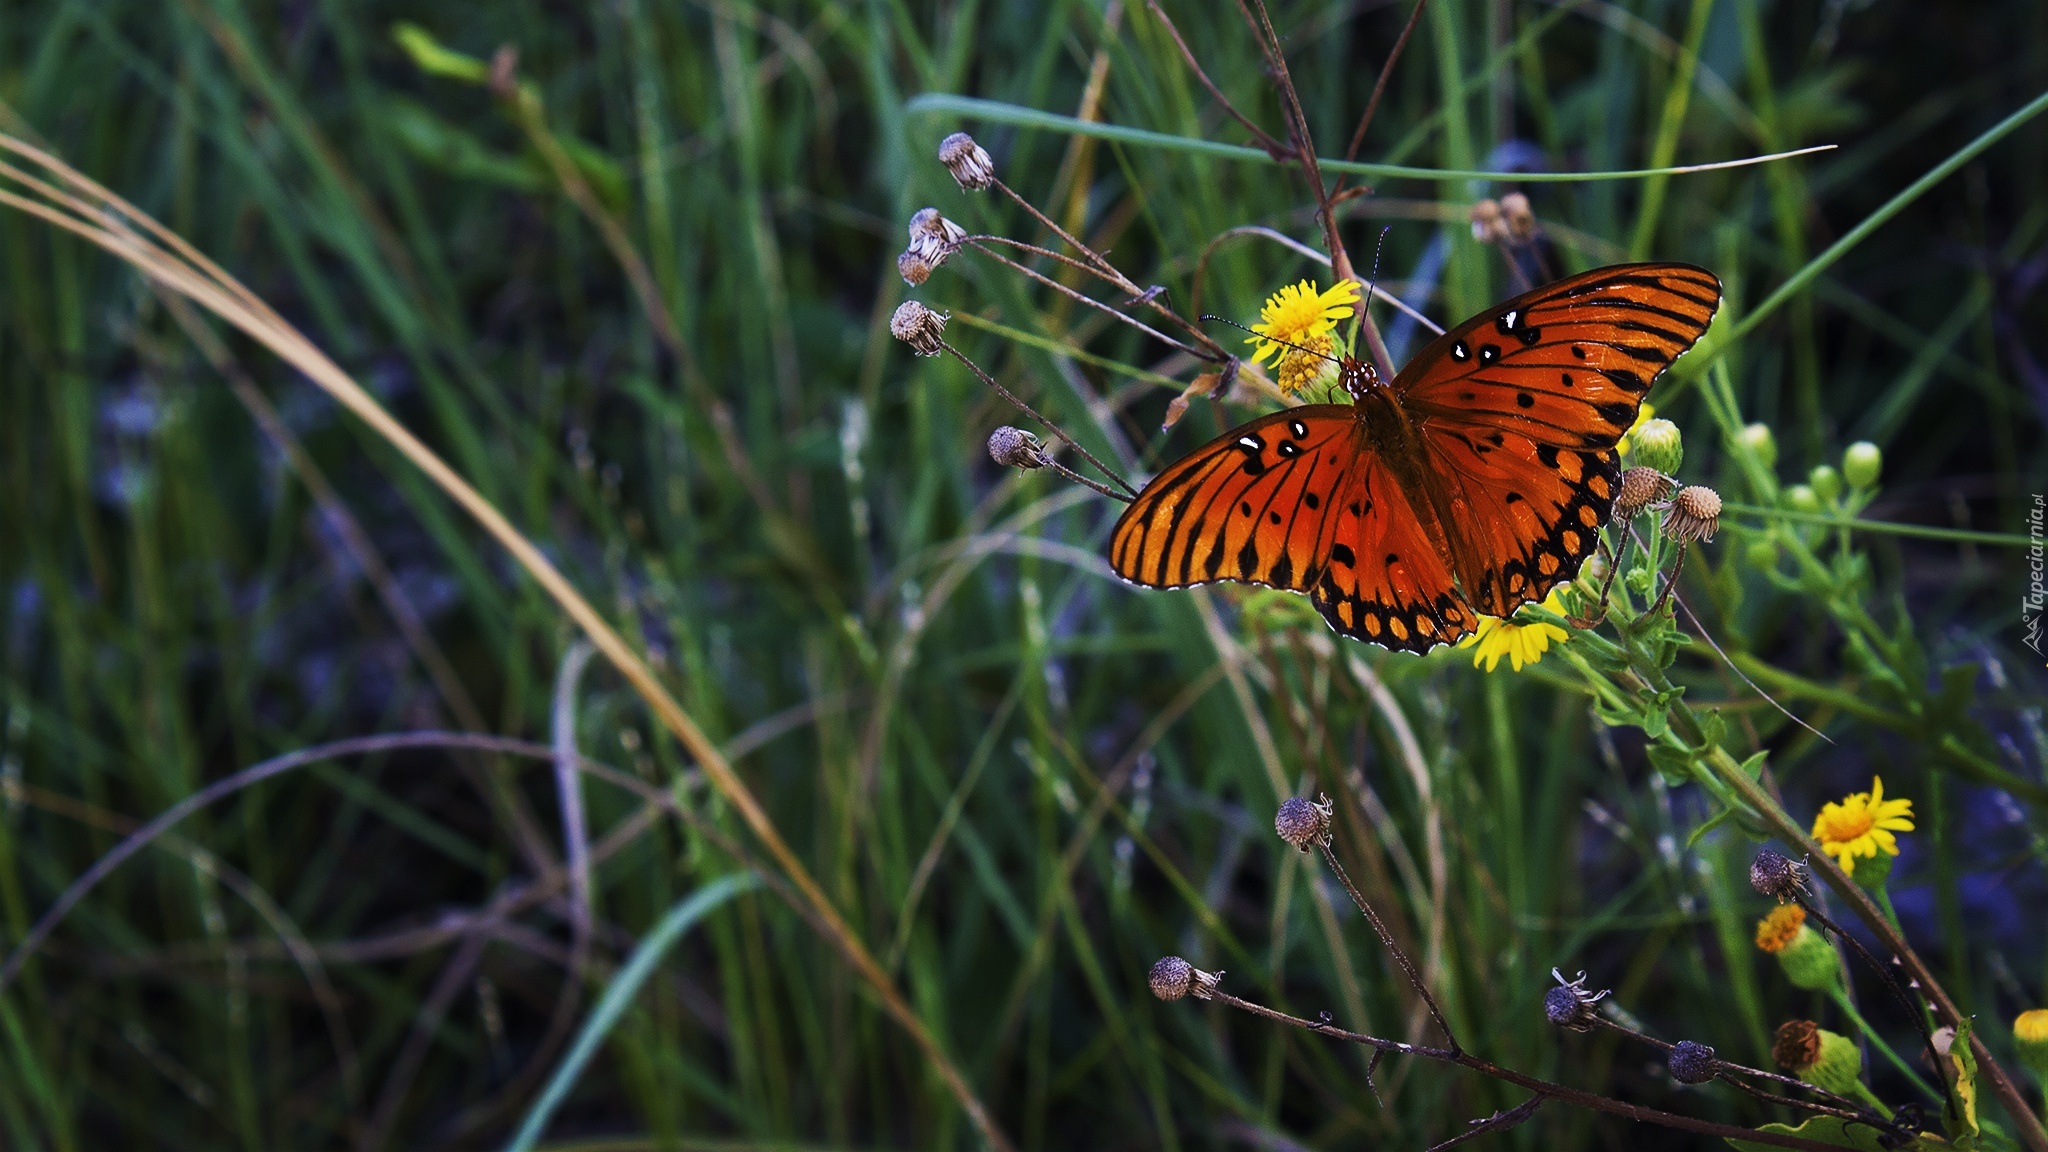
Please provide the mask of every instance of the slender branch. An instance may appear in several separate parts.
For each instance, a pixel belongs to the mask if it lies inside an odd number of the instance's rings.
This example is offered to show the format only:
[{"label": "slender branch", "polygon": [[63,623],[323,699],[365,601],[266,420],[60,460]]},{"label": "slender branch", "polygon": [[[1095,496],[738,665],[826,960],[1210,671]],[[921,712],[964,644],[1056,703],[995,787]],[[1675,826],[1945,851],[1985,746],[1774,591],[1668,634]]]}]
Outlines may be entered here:
[{"label": "slender branch", "polygon": [[[1355,161],[1390,78],[1393,67],[1400,57],[1417,26],[1427,0],[1417,0],[1408,20],[1380,71],[1367,105],[1357,125],[1345,155],[1346,162]],[[1341,174],[1332,193],[1333,198],[1343,193],[1348,174]]]},{"label": "slender branch", "polygon": [[1537,1094],[1521,1104],[1504,1111],[1497,1111],[1488,1117],[1468,1122],[1468,1127],[1465,1132],[1432,1146],[1426,1152],[1440,1152],[1489,1133],[1508,1130],[1517,1126],[1529,1119],[1550,1098],[1542,1094]]},{"label": "slender branch", "polygon": [[1138,492],[1116,472],[1104,464],[1058,425],[1032,408],[948,342],[939,340],[940,347],[970,369],[985,384],[1026,415],[1057,434],[1087,461],[1134,497]]},{"label": "slender branch", "polygon": [[1318,844],[1324,859],[1368,922],[1384,947],[1394,959],[1426,1006],[1429,1013],[1448,1042],[1453,1053],[1461,1052],[1462,1048],[1423,978],[1340,864],[1330,844],[1325,840]]},{"label": "slender branch", "polygon": [[1097,309],[1120,321],[1131,325],[1160,341],[1197,357],[1205,357],[1203,352],[1167,335],[1099,300],[1095,299],[976,242],[974,247],[988,257],[1046,285],[1080,303]]},{"label": "slender branch", "polygon": [[1267,132],[1238,109],[1221,91],[1202,68],[1177,28],[1161,7],[1157,0],[1147,0],[1148,7],[1164,27],[1180,51],[1186,64],[1198,80],[1223,109],[1253,135],[1255,142],[1277,162],[1285,162],[1294,159],[1292,150]]}]

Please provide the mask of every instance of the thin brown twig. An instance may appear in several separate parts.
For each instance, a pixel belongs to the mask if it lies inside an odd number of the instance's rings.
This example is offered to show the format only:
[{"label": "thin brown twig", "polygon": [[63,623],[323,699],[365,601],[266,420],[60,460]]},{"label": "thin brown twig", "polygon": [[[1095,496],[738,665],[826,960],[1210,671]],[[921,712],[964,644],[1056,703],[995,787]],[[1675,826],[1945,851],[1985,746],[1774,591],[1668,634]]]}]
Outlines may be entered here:
[{"label": "thin brown twig", "polygon": [[[1345,154],[1346,162],[1354,161],[1362,146],[1368,128],[1374,117],[1395,66],[1417,26],[1427,0],[1417,0],[1410,15],[1380,71],[1366,107],[1360,118]],[[1332,194],[1333,198],[1343,193],[1348,174],[1340,174]]]},{"label": "thin brown twig", "polygon": [[1323,858],[1368,922],[1383,946],[1401,969],[1411,985],[1426,1006],[1429,1013],[1454,1053],[1462,1053],[1462,1048],[1425,981],[1410,959],[1394,940],[1391,934],[1342,867],[1327,837],[1318,844]]},{"label": "thin brown twig", "polygon": [[1267,132],[1238,109],[1221,91],[1201,66],[1175,25],[1163,10],[1157,0],[1147,0],[1148,7],[1165,28],[1179,50],[1184,61],[1202,85],[1226,112],[1235,119],[1252,134],[1256,143],[1276,162],[1285,162],[1294,159],[1293,150]]},{"label": "thin brown twig", "polygon": [[1119,321],[1130,325],[1160,341],[1195,356],[1204,356],[1203,352],[1161,332],[1106,303],[1091,297],[979,243],[972,246],[988,257],[1052,288],[1059,293],[1087,306],[1097,309]]},{"label": "thin brown twig", "polygon": [[1104,464],[1055,423],[1042,415],[1018,397],[948,342],[939,340],[940,347],[968,368],[985,384],[1026,415],[1057,434],[1087,461],[1133,496],[1138,492],[1116,472]]}]

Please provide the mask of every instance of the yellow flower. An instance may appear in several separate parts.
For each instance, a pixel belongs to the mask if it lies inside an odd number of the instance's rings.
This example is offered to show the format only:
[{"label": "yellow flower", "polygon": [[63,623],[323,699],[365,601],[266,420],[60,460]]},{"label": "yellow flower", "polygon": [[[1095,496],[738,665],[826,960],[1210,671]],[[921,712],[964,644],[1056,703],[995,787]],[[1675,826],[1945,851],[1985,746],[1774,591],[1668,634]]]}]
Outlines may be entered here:
[{"label": "yellow flower", "polygon": [[1260,322],[1250,328],[1255,334],[1244,342],[1258,345],[1250,360],[1260,363],[1287,344],[1304,344],[1309,337],[1324,336],[1333,331],[1336,323],[1351,314],[1360,289],[1356,281],[1341,281],[1327,291],[1318,292],[1313,281],[1306,280],[1285,287],[1267,299],[1261,311]]},{"label": "yellow flower", "polygon": [[[1561,643],[1569,639],[1569,633],[1556,625],[1534,621],[1518,623],[1508,619],[1480,616],[1476,630],[1460,641],[1459,647],[1476,647],[1473,664],[1491,673],[1504,655],[1510,658],[1513,670],[1519,672],[1525,665],[1537,663],[1553,641]],[[1560,616],[1566,612],[1556,588],[1542,601],[1542,607]]]},{"label": "yellow flower", "polygon": [[1911,800],[1883,798],[1881,779],[1874,777],[1872,791],[1849,794],[1840,802],[1826,802],[1813,824],[1812,834],[1826,853],[1836,857],[1845,871],[1853,869],[1855,857],[1875,858],[1880,850],[1895,857],[1899,851],[1893,831],[1913,831]]},{"label": "yellow flower", "polygon": [[1806,917],[1804,909],[1796,905],[1780,905],[1758,923],[1755,935],[1756,947],[1767,953],[1779,953],[1793,941],[1803,927]]},{"label": "yellow flower", "polygon": [[1319,383],[1327,383],[1335,378],[1337,366],[1330,356],[1335,346],[1334,338],[1327,334],[1311,334],[1298,341],[1300,349],[1284,349],[1275,364],[1278,385],[1282,392],[1290,395]]},{"label": "yellow flower", "polygon": [[1618,453],[1623,456],[1628,455],[1633,446],[1633,436],[1644,424],[1655,417],[1655,406],[1645,401],[1640,407],[1636,419],[1620,441],[1618,447]]}]

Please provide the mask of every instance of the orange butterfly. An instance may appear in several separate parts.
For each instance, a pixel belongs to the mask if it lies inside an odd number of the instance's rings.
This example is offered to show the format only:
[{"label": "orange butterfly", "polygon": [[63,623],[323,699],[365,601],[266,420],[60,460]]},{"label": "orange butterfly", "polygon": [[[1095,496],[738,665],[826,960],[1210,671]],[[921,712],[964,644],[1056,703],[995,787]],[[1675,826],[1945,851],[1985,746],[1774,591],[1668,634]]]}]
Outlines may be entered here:
[{"label": "orange butterfly", "polygon": [[1229,579],[1304,593],[1336,631],[1416,654],[1472,632],[1477,614],[1505,617],[1576,573],[1610,516],[1620,472],[1615,445],[1633,423],[1652,381],[1704,333],[1720,302],[1720,281],[1707,270],[1676,262],[1611,265],[1538,288],[1483,313],[1435,339],[1387,385],[1370,366],[1345,357],[1339,373],[1353,403],[1299,406],[1258,418],[1197,449],[1151,480],[1117,523],[1109,543],[1110,564],[1125,581],[1169,589]]}]

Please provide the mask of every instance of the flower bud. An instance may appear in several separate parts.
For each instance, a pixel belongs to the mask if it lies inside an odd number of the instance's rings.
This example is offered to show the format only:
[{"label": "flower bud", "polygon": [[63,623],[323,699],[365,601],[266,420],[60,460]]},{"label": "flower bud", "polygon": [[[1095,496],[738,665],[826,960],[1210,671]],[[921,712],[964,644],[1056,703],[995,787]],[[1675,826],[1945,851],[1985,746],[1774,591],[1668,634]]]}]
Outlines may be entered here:
[{"label": "flower bud", "polygon": [[1037,437],[1021,429],[1006,425],[998,428],[990,435],[987,445],[991,458],[1000,465],[1029,470],[1043,467],[1050,461]]},{"label": "flower bud", "polygon": [[910,345],[914,354],[921,356],[933,356],[942,352],[942,336],[946,321],[944,316],[931,310],[919,302],[912,299],[900,305],[891,316],[890,329],[894,337]]},{"label": "flower bud", "polygon": [[1832,503],[1840,493],[1842,486],[1840,474],[1831,466],[1824,464],[1813,467],[1809,475],[1808,482],[1816,496],[1822,503]]},{"label": "flower bud", "polygon": [[1751,423],[1743,428],[1739,437],[1740,443],[1755,456],[1763,467],[1768,470],[1774,467],[1777,460],[1777,448],[1772,430],[1764,423]]},{"label": "flower bud", "polygon": [[1669,1069],[1674,1080],[1687,1084],[1700,1084],[1714,1079],[1718,1064],[1713,1047],[1690,1041],[1679,1041],[1669,1053]]},{"label": "flower bud", "polygon": [[1688,486],[1680,490],[1673,499],[1663,527],[1664,534],[1669,538],[1688,543],[1712,539],[1718,528],[1718,519],[1722,509],[1721,499],[1715,491],[1703,486]]},{"label": "flower bud", "polygon": [[1834,948],[1816,930],[1802,924],[1783,947],[1777,951],[1777,957],[1789,981],[1796,987],[1810,991],[1826,991],[1837,987],[1841,974],[1840,960]]},{"label": "flower bud", "polygon": [[1589,992],[1583,987],[1587,976],[1582,971],[1574,980],[1566,981],[1558,970],[1553,968],[1552,973],[1559,985],[1547,991],[1543,1001],[1545,1014],[1550,1023],[1568,1030],[1580,1032],[1591,1031],[1597,1019],[1595,1007],[1599,1001],[1609,995],[1609,991]]},{"label": "flower bud", "polygon": [[1778,905],[1758,923],[1754,937],[1755,944],[1762,951],[1772,954],[1780,953],[1792,940],[1799,931],[1805,930],[1806,911],[1802,906],[1794,905]]},{"label": "flower bud", "polygon": [[1859,1086],[1861,1071],[1861,1055],[1855,1043],[1846,1037],[1820,1028],[1812,1021],[1794,1020],[1782,1025],[1775,1035],[1772,1052],[1778,1064],[1805,1082],[1837,1095],[1851,1095]]},{"label": "flower bud", "polygon": [[1753,860],[1750,872],[1751,887],[1759,894],[1786,903],[1793,901],[1805,890],[1806,866],[1770,849],[1763,849]]},{"label": "flower bud", "polygon": [[1209,999],[1212,991],[1220,981],[1222,973],[1205,973],[1178,956],[1168,956],[1160,959],[1152,967],[1148,975],[1148,983],[1153,994],[1162,1001],[1175,1001],[1191,995],[1198,999]]},{"label": "flower bud", "polygon": [[1306,853],[1312,843],[1326,847],[1330,841],[1330,829],[1334,806],[1325,795],[1318,803],[1299,797],[1289,798],[1280,805],[1275,818],[1275,830],[1282,840]]},{"label": "flower bud", "polygon": [[1882,470],[1882,453],[1878,446],[1868,441],[1858,441],[1849,446],[1843,456],[1842,473],[1853,489],[1867,489],[1876,485]]},{"label": "flower bud", "polygon": [[966,132],[957,132],[946,137],[941,143],[938,155],[940,161],[954,178],[963,191],[985,190],[995,182],[992,157]]},{"label": "flower bud", "polygon": [[1647,566],[1638,566],[1629,570],[1623,577],[1626,587],[1638,597],[1649,596],[1655,587],[1655,570]]},{"label": "flower bud", "polygon": [[1785,489],[1783,493],[1784,501],[1788,507],[1795,511],[1814,513],[1820,510],[1820,499],[1813,488],[1805,484],[1798,484]]},{"label": "flower bud", "polygon": [[1626,469],[1622,474],[1614,508],[1615,516],[1622,519],[1632,519],[1650,505],[1668,497],[1676,485],[1655,466],[1639,466]]},{"label": "flower bud", "polygon": [[1668,475],[1677,472],[1683,460],[1682,438],[1678,427],[1669,420],[1657,418],[1646,422],[1632,433],[1631,438],[1635,456],[1634,463]]},{"label": "flower bud", "polygon": [[1775,540],[1767,536],[1753,539],[1745,551],[1745,561],[1749,567],[1760,570],[1777,568],[1779,558],[1779,551]]},{"label": "flower bud", "polygon": [[2015,1046],[2021,1061],[2029,1068],[2048,1090],[2048,1009],[2037,1008],[2022,1012],[2013,1022]]}]

